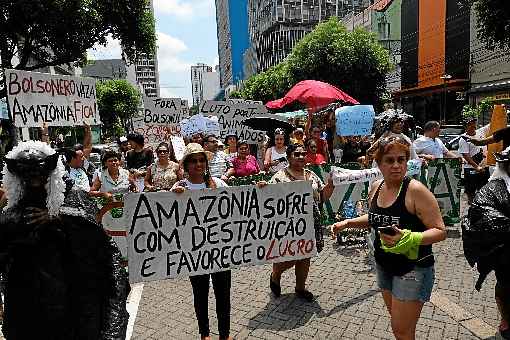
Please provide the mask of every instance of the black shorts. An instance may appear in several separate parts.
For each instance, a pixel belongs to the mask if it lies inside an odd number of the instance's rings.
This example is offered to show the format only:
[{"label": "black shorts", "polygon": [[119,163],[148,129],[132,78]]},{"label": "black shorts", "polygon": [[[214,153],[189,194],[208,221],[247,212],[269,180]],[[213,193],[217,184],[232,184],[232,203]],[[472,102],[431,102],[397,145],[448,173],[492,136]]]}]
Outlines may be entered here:
[{"label": "black shorts", "polygon": [[468,168],[464,170],[464,189],[467,194],[474,194],[476,191],[481,189],[487,183],[490,176],[488,168],[487,168],[482,172],[477,172],[473,169]]}]

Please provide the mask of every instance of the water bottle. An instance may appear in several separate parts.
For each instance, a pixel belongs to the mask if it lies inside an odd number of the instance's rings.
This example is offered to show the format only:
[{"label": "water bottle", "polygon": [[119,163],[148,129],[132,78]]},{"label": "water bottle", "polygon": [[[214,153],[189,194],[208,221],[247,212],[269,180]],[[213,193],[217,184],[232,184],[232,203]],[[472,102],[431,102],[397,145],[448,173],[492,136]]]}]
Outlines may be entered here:
[{"label": "water bottle", "polygon": [[343,214],[345,219],[348,219],[357,217],[356,208],[354,202],[351,200],[347,200],[349,201],[344,202]]}]

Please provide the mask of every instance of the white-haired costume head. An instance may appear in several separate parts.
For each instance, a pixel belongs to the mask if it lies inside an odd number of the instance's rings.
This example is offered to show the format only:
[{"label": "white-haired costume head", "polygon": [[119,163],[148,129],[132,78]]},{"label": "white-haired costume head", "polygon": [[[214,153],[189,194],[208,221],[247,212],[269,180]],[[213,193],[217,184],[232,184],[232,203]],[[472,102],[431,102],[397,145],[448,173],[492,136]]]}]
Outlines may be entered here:
[{"label": "white-haired costume head", "polygon": [[31,170],[38,169],[48,178],[45,188],[47,193],[46,204],[48,210],[48,214],[53,217],[58,215],[60,209],[64,202],[66,186],[63,177],[65,174],[65,168],[59,156],[48,144],[38,141],[28,141],[26,142],[21,142],[6,155],[3,171],[3,181],[6,192],[7,200],[7,205],[4,210],[14,207],[23,197],[25,188],[23,182],[22,176],[28,172],[27,169]]},{"label": "white-haired costume head", "polygon": [[497,162],[495,171],[494,172],[489,179],[489,181],[499,179],[504,179],[508,191],[510,192],[510,175],[508,172],[508,162],[510,162],[510,147],[507,147],[506,149],[499,153],[498,152],[494,153],[495,158]]}]

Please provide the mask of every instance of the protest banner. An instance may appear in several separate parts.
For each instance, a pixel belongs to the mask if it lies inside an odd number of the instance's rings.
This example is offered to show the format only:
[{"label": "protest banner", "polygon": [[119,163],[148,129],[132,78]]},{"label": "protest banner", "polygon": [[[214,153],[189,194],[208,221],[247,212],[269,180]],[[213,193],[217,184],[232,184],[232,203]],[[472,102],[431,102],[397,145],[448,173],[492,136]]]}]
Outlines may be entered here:
[{"label": "protest banner", "polygon": [[169,142],[172,136],[180,136],[180,122],[187,117],[183,112],[183,101],[179,98],[171,98],[143,97],[144,108],[143,113],[132,119],[134,131],[142,134],[145,139],[145,143],[152,143]]},{"label": "protest banner", "polygon": [[344,106],[335,110],[337,135],[342,136],[363,136],[370,135],[371,133],[374,121],[375,113],[374,109],[372,105],[356,105],[352,106]]},{"label": "protest banner", "polygon": [[252,104],[246,103],[237,103],[214,101],[205,101],[200,104],[199,113],[205,116],[213,115],[218,117],[218,121],[220,129],[219,138],[224,140],[228,134],[236,134],[240,140],[245,140],[251,144],[257,144],[263,142],[265,134],[265,131],[254,130],[242,124],[243,121],[252,117],[262,117],[266,116],[274,119],[276,116],[268,113],[267,109],[262,105],[256,103]]},{"label": "protest banner", "polygon": [[[346,169],[339,166],[331,166],[331,174],[333,178],[334,185],[339,185],[355,183],[362,182],[371,182],[378,179],[382,178],[382,174],[379,168],[357,169]],[[412,159],[407,162],[407,176],[415,176],[421,174],[422,162],[420,159]]]},{"label": "protest banner", "polygon": [[246,186],[189,191],[179,194],[168,192],[130,194],[125,196],[125,223],[128,229],[127,239],[130,283],[190,276],[220,271],[243,266],[295,260],[311,257],[316,254],[312,208],[313,200],[310,183],[303,181],[298,182],[274,184],[261,188]]},{"label": "protest banner", "polygon": [[171,143],[174,153],[175,157],[179,162],[184,156],[185,148],[185,144],[184,139],[180,136],[171,136]]},{"label": "protest banner", "polygon": [[262,101],[258,101],[245,99],[239,99],[233,98],[226,101],[229,103],[236,104],[240,104],[257,105],[264,106]]},{"label": "protest banner", "polygon": [[[453,159],[445,158],[429,161],[427,166],[421,166],[421,170],[419,179],[423,184],[427,186],[437,199],[445,223],[449,225],[460,222],[460,199],[461,187],[460,183],[461,175],[461,167],[462,163],[460,159]],[[333,223],[337,214],[346,201],[351,201],[355,202],[367,199],[371,181],[382,178],[382,174],[376,178],[373,175],[373,169],[356,169],[346,170],[347,165],[341,164],[336,165],[330,164],[308,167],[317,174],[326,183],[331,173],[332,174],[335,188],[331,197],[324,205],[324,212],[327,217],[327,224]],[[342,168],[342,171],[337,171],[338,168]],[[413,167],[418,163],[410,165]],[[413,173],[417,170],[413,168]]]},{"label": "protest banner", "polygon": [[13,122],[16,127],[40,127],[45,123],[49,126],[74,126],[81,125],[85,122],[90,125],[97,125],[101,123],[96,101],[96,80],[92,78],[86,78],[58,75],[17,70],[5,70],[8,104]]},{"label": "protest banner", "polygon": [[197,114],[187,119],[183,120],[180,124],[180,128],[181,134],[185,137],[189,138],[198,133],[202,133],[204,135],[214,134],[214,135],[218,136],[220,132],[219,129],[218,118],[213,116],[214,117],[205,117],[201,114]]}]

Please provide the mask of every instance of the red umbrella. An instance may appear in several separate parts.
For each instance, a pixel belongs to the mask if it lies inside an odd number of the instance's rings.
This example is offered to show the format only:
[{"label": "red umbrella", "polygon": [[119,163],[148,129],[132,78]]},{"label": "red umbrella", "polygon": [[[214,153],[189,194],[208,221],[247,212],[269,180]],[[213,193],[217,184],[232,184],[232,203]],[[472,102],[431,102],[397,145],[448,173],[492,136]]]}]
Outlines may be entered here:
[{"label": "red umbrella", "polygon": [[321,108],[326,106],[333,102],[340,101],[353,104],[359,104],[359,102],[341,90],[334,86],[324,82],[313,80],[305,80],[298,83],[282,98],[266,103],[266,107],[272,109],[278,109],[297,100],[298,101],[305,104],[310,108]]}]

